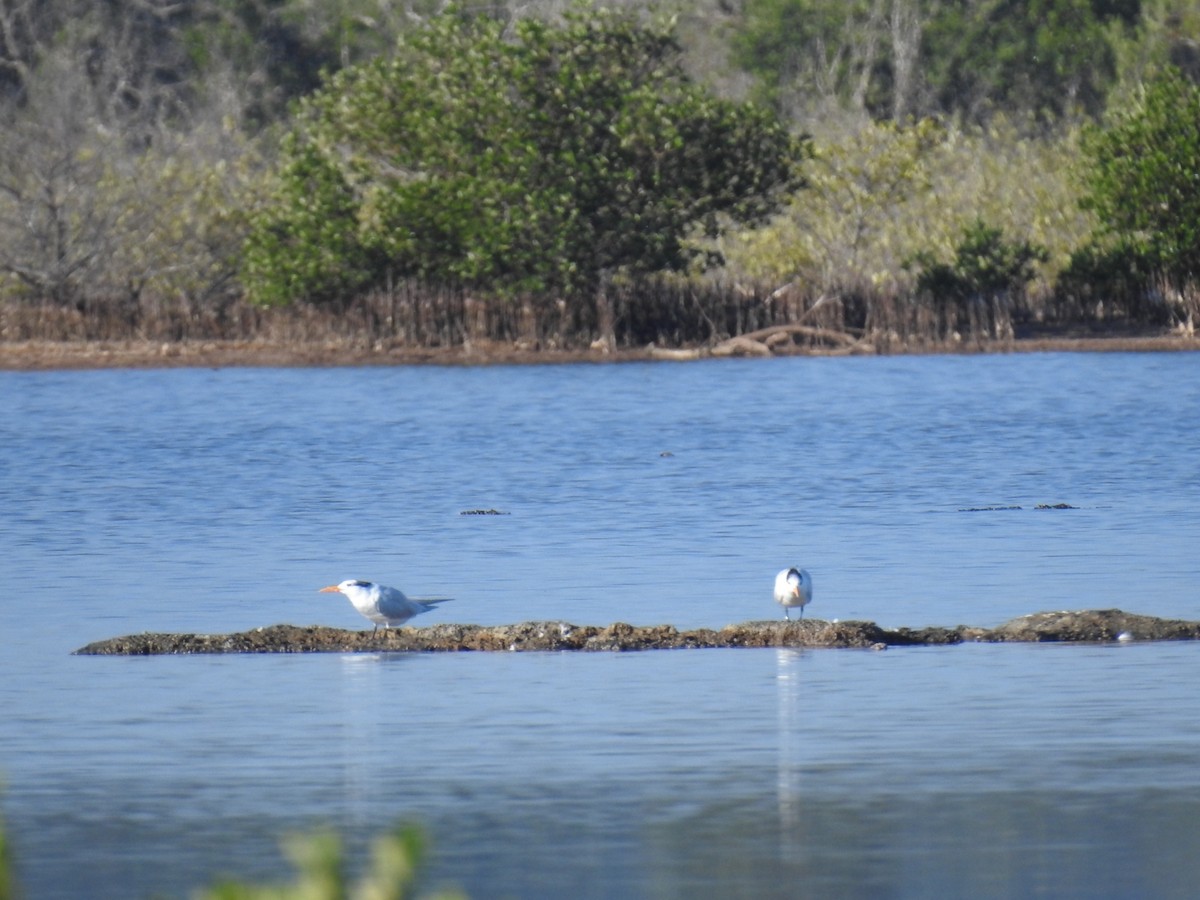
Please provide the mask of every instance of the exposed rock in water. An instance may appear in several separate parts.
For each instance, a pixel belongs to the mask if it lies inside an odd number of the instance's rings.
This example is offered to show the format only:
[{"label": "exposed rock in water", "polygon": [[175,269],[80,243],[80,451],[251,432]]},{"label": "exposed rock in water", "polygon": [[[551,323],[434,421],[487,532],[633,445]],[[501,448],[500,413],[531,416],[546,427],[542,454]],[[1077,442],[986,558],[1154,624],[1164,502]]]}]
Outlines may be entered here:
[{"label": "exposed rock in water", "polygon": [[1065,611],[1036,613],[1012,620],[988,632],[985,640],[996,642],[1029,642],[1036,641],[1083,642],[1193,640],[1200,639],[1200,622],[1162,619],[1155,617],[1126,613],[1120,610],[1099,610],[1095,611]]},{"label": "exposed rock in water", "polygon": [[573,625],[562,621],[531,622],[498,626],[443,624],[428,627],[354,631],[318,626],[277,625],[239,633],[214,635],[145,633],[97,641],[74,652],[78,655],[159,655],[174,654],[420,651],[608,651],[748,647],[883,648],[890,646],[925,646],[977,642],[1086,642],[1200,640],[1200,622],[1171,620],[1125,613],[1119,610],[1046,612],[1020,617],[991,630],[972,626],[884,629],[872,622],[826,622],[815,618],[796,621],[754,621],[713,629],[681,631],[670,625],[638,626],[618,622],[605,627]]}]

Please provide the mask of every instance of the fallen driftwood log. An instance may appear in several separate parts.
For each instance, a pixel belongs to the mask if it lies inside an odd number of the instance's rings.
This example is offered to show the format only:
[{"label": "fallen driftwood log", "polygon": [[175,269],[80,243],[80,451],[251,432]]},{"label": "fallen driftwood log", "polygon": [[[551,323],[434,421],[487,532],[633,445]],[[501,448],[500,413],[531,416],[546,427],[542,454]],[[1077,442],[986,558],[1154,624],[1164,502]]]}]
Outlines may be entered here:
[{"label": "fallen driftwood log", "polygon": [[714,356],[771,356],[775,348],[786,344],[790,345],[792,336],[803,336],[813,341],[829,343],[836,348],[832,353],[874,352],[874,345],[864,338],[858,338],[845,332],[830,329],[798,324],[782,324],[768,327],[734,336],[715,345],[710,352]]},{"label": "fallen driftwood log", "polygon": [[75,655],[155,655],[178,654],[417,651],[623,651],[664,649],[758,647],[865,648],[884,649],[890,646],[924,646],[979,642],[1084,642],[1200,640],[1200,622],[1162,619],[1115,610],[1047,612],[1024,616],[992,629],[969,626],[885,629],[871,622],[828,622],[816,619],[748,622],[717,629],[679,630],[670,625],[642,626],[618,623],[603,627],[579,626],[559,621],[533,622],[496,626],[444,624],[426,627],[354,631],[318,626],[276,625],[233,634],[138,634],[95,642],[75,651]]}]

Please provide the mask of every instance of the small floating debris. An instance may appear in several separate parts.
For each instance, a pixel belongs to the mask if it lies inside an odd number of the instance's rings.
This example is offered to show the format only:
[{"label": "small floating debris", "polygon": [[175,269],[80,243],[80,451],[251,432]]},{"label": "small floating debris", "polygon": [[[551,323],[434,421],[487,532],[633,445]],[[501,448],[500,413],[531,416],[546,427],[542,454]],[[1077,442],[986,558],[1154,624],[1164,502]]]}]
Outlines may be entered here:
[{"label": "small floating debris", "polygon": [[[1002,506],[997,505],[995,506],[990,506],[963,508],[958,509],[958,512],[984,512],[1007,511],[1019,511],[1024,508],[1019,505]],[[1039,503],[1033,508],[1039,510],[1070,510],[1079,508],[1066,503],[1046,504],[1048,503]]]},{"label": "small floating debris", "polygon": [[460,516],[497,516],[510,515],[511,513],[495,509],[473,509],[460,511]]}]

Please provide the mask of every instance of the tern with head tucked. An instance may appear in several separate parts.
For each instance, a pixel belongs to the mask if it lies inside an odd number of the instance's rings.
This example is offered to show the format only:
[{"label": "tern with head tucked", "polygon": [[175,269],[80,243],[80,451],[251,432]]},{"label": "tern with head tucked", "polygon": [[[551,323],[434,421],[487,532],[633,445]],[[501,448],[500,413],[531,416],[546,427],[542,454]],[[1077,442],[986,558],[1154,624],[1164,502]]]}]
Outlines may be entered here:
[{"label": "tern with head tucked", "polygon": [[793,567],[779,572],[775,579],[774,590],[774,600],[784,608],[786,620],[790,621],[789,608],[799,607],[802,620],[804,607],[812,601],[813,585],[811,577],[807,570],[799,567]]},{"label": "tern with head tucked", "polygon": [[360,580],[345,580],[338,584],[322,588],[319,592],[331,593],[336,592],[345,595],[360,614],[375,623],[374,635],[380,625],[386,628],[403,624],[415,616],[435,609],[437,604],[454,599],[446,597],[409,598],[401,591],[392,587]]}]

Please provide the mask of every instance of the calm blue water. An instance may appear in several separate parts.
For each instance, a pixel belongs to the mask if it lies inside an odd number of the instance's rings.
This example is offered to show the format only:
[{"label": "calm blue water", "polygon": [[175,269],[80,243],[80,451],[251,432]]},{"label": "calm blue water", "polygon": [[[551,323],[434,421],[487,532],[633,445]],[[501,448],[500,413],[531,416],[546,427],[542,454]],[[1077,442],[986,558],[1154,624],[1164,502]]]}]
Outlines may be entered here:
[{"label": "calm blue water", "polygon": [[[231,631],[279,623],[366,626],[344,599],[316,589],[352,576],[459,599],[416,623],[547,620],[712,626],[778,615],[769,591],[778,568],[803,563],[817,583],[810,617],[873,620],[887,626],[990,624],[1049,608],[1110,608],[1200,620],[1200,354],[807,359],[615,366],[0,373],[0,553],[8,590],[0,601],[0,802],[28,898],[183,896],[220,874],[275,880],[288,874],[277,838],[324,823],[339,829],[357,863],[371,837],[398,820],[420,820],[431,838],[428,885],[456,884],[477,897],[659,897],[1194,896],[1200,860],[1200,645],[976,646],[871,652],[742,650],[631,654],[79,658],[69,652],[92,640],[139,631]],[[506,516],[460,516],[483,507]]]}]

